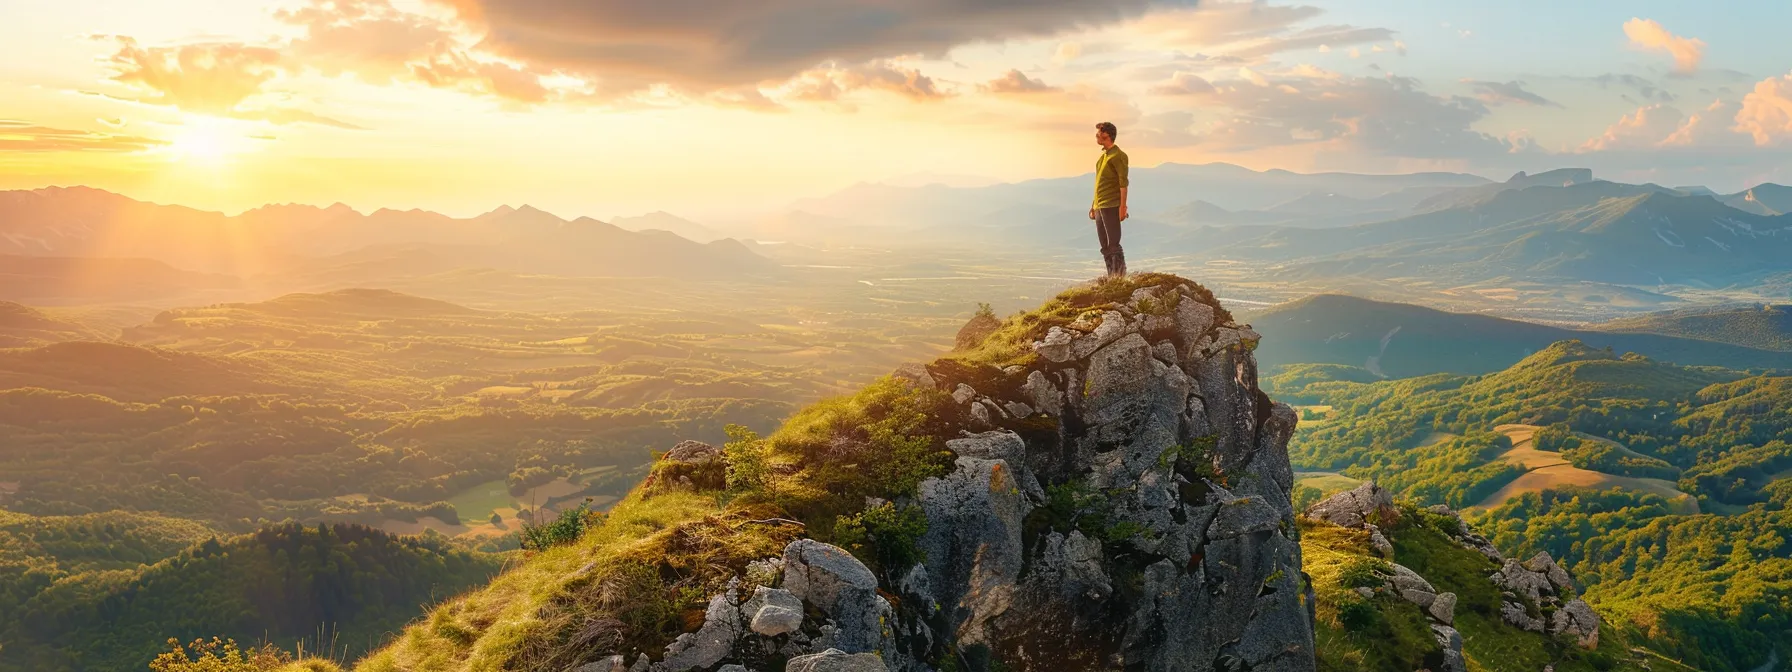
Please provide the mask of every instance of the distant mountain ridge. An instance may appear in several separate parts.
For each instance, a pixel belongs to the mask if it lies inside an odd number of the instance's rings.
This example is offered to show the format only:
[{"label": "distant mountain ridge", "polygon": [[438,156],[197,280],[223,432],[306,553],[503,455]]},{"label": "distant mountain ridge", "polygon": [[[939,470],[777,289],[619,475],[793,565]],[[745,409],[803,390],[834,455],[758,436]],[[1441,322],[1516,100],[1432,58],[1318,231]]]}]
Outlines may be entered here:
[{"label": "distant mountain ridge", "polygon": [[662,233],[638,233],[585,217],[569,221],[530,206],[504,206],[474,218],[459,219],[428,211],[380,209],[366,216],[346,206],[269,205],[234,216],[184,207],[154,204],[86,186],[0,192],[0,255],[43,257],[107,257],[152,259],[179,268],[239,276],[313,268],[329,259],[394,261],[419,253],[435,256],[445,268],[483,266],[523,272],[598,276],[682,274],[712,276],[770,271],[776,267],[735,241],[724,239],[701,243]]},{"label": "distant mountain ridge", "polygon": [[[1230,164],[1214,163],[1197,165],[1168,163],[1131,169],[1131,210],[1142,213],[1168,211],[1194,200],[1204,200],[1227,210],[1265,209],[1316,193],[1329,193],[1351,198],[1370,199],[1411,188],[1465,187],[1490,183],[1483,177],[1453,173],[1421,173],[1401,175],[1366,175],[1342,173],[1301,174],[1282,170],[1256,171]],[[788,208],[826,216],[852,219],[857,224],[896,226],[960,220],[1023,205],[1087,211],[1092,185],[1091,174],[1068,177],[1039,179],[974,188],[954,188],[937,185],[904,188],[865,182],[820,198],[798,200]]]},{"label": "distant mountain ridge", "polygon": [[1672,335],[1569,329],[1484,315],[1452,313],[1409,304],[1392,303],[1339,295],[1318,295],[1280,305],[1250,316],[1253,327],[1278,336],[1264,341],[1258,356],[1265,366],[1296,364],[1339,364],[1365,368],[1385,377],[1404,378],[1440,373],[1475,375],[1501,370],[1559,341],[1578,340],[1594,348],[1610,347],[1618,352],[1632,352],[1687,366],[1707,365],[1738,369],[1792,369],[1792,354]]},{"label": "distant mountain ridge", "polygon": [[[1435,278],[1441,282],[1461,284],[1507,278],[1570,280],[1637,286],[1666,284],[1720,286],[1738,282],[1758,282],[1764,275],[1782,271],[1792,251],[1792,215],[1761,215],[1737,210],[1709,196],[1693,195],[1653,185],[1632,185],[1594,180],[1559,186],[1489,186],[1451,192],[1446,206],[1391,220],[1333,228],[1260,227],[1211,231],[1192,231],[1152,249],[1161,254],[1189,248],[1216,257],[1282,264],[1276,273],[1287,278],[1322,279],[1342,276]],[[1553,179],[1578,180],[1577,172]],[[1518,176],[1518,185],[1535,180]]]}]

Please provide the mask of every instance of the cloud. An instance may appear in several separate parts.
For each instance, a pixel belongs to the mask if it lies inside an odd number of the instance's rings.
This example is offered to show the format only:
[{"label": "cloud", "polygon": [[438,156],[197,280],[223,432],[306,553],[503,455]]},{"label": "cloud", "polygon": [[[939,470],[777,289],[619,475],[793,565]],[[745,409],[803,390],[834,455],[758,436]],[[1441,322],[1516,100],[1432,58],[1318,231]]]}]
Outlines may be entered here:
[{"label": "cloud", "polygon": [[285,50],[294,61],[329,76],[351,73],[371,82],[389,82],[412,74],[417,64],[435,61],[461,50],[455,24],[425,15],[402,11],[392,6],[388,0],[310,0],[306,5],[274,11],[275,20],[302,30],[302,35],[291,42]]},{"label": "cloud", "polygon": [[1278,53],[1306,49],[1330,49],[1344,46],[1390,41],[1395,34],[1393,30],[1342,25],[1324,25],[1296,29],[1297,25],[1318,17],[1325,12],[1321,8],[1304,5],[1273,5],[1261,0],[1244,1],[1210,1],[1193,8],[1158,12],[1144,17],[1128,28],[1127,36],[1145,35],[1174,48],[1198,48],[1243,59],[1260,59]]},{"label": "cloud", "polygon": [[452,8],[479,38],[478,50],[538,70],[562,72],[593,81],[601,90],[621,94],[663,84],[691,93],[788,80],[830,63],[848,67],[909,55],[937,56],[966,43],[1049,37],[1075,28],[1114,23],[1141,16],[1156,6],[1192,5],[1191,0],[1119,0],[1095,3],[1078,0],[1042,0],[1024,3],[975,0],[762,0],[755,2],[727,2],[607,0],[546,2],[539,0],[432,0]]},{"label": "cloud", "polygon": [[885,62],[874,62],[866,64],[843,67],[832,65],[811,69],[786,82],[780,89],[777,97],[796,101],[835,102],[851,92],[861,90],[879,90],[894,93],[909,99],[919,101],[937,100],[948,95],[938,87],[934,80],[916,70]]},{"label": "cloud", "polygon": [[1129,141],[1139,145],[1158,148],[1177,148],[1199,145],[1200,139],[1193,129],[1195,116],[1189,111],[1170,111],[1160,113],[1141,115],[1132,129],[1128,131]]},{"label": "cloud", "polygon": [[0,152],[135,152],[154,148],[166,144],[161,141],[147,138],[96,132],[58,129],[38,126],[26,121],[0,119]]},{"label": "cloud", "polygon": [[1029,77],[1017,69],[1011,69],[1002,76],[985,83],[982,88],[987,92],[1002,94],[1015,94],[1036,93],[1056,90],[1056,88]]},{"label": "cloud", "polygon": [[1636,91],[1644,101],[1668,103],[1676,100],[1676,96],[1670,92],[1661,88],[1654,82],[1645,78],[1630,74],[1607,73],[1589,79],[1603,89],[1613,86],[1622,86],[1630,88]]},{"label": "cloud", "polygon": [[1740,109],[1735,117],[1734,131],[1749,134],[1758,147],[1776,146],[1792,138],[1792,74],[1781,77],[1770,77],[1758,83],[1753,90],[1744,97]]},{"label": "cloud", "polygon": [[1213,123],[1197,136],[1197,144],[1219,151],[1247,151],[1259,148],[1327,142],[1334,149],[1381,156],[1423,159],[1470,159],[1512,152],[1516,148],[1510,141],[1473,130],[1470,126],[1490,114],[1487,105],[1475,99],[1460,96],[1440,97],[1423,91],[1413,79],[1397,77],[1352,77],[1307,66],[1273,76],[1252,72],[1270,86],[1240,80],[1214,81],[1215,92],[1201,100],[1203,107],[1223,107],[1232,115]]},{"label": "cloud", "polygon": [[458,52],[446,52],[427,61],[410,64],[410,72],[417,80],[434,87],[455,89],[523,103],[539,103],[547,100],[551,92],[541,83],[541,75],[505,63],[477,60],[469,54]]},{"label": "cloud", "polygon": [[1149,88],[1147,92],[1158,95],[1186,95],[1209,94],[1215,91],[1213,85],[1207,80],[1195,74],[1186,72],[1176,72],[1166,81]]},{"label": "cloud", "polygon": [[1656,104],[1640,108],[1633,113],[1626,115],[1612,125],[1600,136],[1588,140],[1579,148],[1579,152],[1590,152],[1660,146],[1665,138],[1680,130],[1686,121],[1686,116],[1679,110],[1666,104]]},{"label": "cloud", "polygon": [[113,80],[139,91],[138,102],[168,105],[191,111],[215,114],[227,114],[250,97],[261,92],[263,85],[279,75],[282,57],[279,51],[270,48],[230,43],[195,44],[167,47],[144,47],[130,37],[112,36],[119,48],[106,61],[114,70]]},{"label": "cloud", "polygon": [[1055,64],[1062,65],[1074,60],[1083,54],[1083,46],[1077,42],[1063,42],[1058,45],[1054,53],[1053,60]]},{"label": "cloud", "polygon": [[1747,152],[1753,148],[1741,129],[1733,128],[1729,120],[1737,119],[1741,104],[1719,100],[1689,115],[1670,105],[1654,104],[1641,107],[1612,125],[1600,136],[1590,139],[1579,148],[1578,152],[1629,152],[1659,154],[1662,150],[1708,152]]},{"label": "cloud", "polygon": [[1122,139],[1135,138],[1141,111],[1127,96],[1119,92],[1082,83],[1077,83],[1024,95],[1010,95],[960,99],[959,105],[975,105],[968,119],[1002,128],[1006,132],[1022,129],[1049,134],[1069,133],[1081,137],[1084,131],[1092,131],[1095,122],[1106,121],[1116,124]]},{"label": "cloud", "polygon": [[1514,104],[1563,108],[1560,104],[1524,89],[1524,83],[1519,81],[1497,82],[1466,79],[1462,82],[1470,85],[1476,98],[1491,105]]},{"label": "cloud", "polygon": [[1702,40],[1673,35],[1658,22],[1634,17],[1622,27],[1632,45],[1645,50],[1667,52],[1673,57],[1677,72],[1688,73],[1695,71],[1702,59],[1706,45]]}]

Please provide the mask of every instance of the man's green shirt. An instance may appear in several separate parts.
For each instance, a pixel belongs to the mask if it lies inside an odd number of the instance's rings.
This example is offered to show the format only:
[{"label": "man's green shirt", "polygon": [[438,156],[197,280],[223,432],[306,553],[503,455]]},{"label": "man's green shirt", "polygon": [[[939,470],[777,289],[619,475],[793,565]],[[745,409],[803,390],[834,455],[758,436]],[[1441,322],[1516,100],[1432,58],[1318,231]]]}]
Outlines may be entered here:
[{"label": "man's green shirt", "polygon": [[1129,166],[1127,154],[1116,145],[1112,145],[1100,155],[1096,164],[1096,178],[1093,207],[1098,209],[1119,207],[1122,203],[1121,190],[1129,185]]}]

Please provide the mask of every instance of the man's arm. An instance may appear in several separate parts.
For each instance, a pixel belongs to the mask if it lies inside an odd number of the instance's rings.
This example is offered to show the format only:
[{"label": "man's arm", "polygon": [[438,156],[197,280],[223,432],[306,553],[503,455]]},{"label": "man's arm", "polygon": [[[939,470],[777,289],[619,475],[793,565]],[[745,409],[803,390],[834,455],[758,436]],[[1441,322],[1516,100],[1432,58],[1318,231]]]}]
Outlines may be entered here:
[{"label": "man's arm", "polygon": [[1120,189],[1120,203],[1118,215],[1121,220],[1125,220],[1128,216],[1127,202],[1129,189],[1129,159],[1122,154],[1117,167],[1117,172]]}]

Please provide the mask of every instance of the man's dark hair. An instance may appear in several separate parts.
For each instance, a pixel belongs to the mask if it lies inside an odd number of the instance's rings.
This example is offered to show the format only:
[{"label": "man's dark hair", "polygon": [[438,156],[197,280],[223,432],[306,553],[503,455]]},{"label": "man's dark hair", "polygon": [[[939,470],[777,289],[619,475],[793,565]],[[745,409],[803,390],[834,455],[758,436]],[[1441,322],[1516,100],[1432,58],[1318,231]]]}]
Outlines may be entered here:
[{"label": "man's dark hair", "polygon": [[1112,140],[1117,138],[1117,129],[1113,123],[1104,121],[1095,125],[1096,129],[1104,133]]}]

